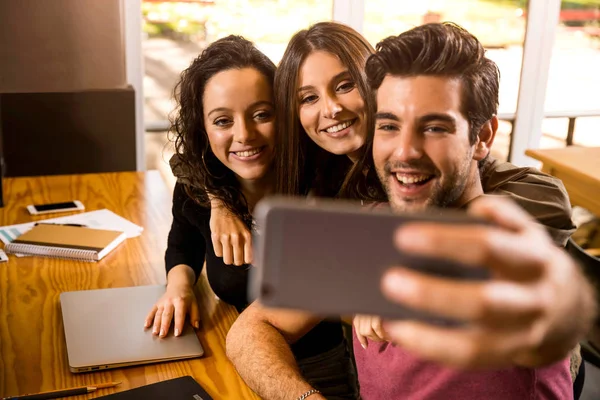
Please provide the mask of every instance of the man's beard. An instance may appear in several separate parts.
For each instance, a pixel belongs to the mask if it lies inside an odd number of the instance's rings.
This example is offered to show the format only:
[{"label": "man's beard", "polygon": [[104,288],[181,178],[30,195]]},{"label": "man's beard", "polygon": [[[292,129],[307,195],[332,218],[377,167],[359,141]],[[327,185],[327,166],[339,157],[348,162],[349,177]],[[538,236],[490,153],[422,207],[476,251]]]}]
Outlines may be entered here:
[{"label": "man's beard", "polygon": [[[463,159],[459,167],[452,174],[441,175],[439,170],[430,163],[426,164],[420,161],[412,163],[393,164],[387,163],[382,172],[379,168],[377,171],[378,176],[387,194],[388,200],[393,210],[399,212],[423,210],[429,208],[446,208],[454,206],[463,194],[470,180],[470,170],[472,158],[472,152],[468,152],[467,156]],[[414,169],[434,175],[435,182],[431,188],[429,197],[424,201],[415,202],[408,198],[403,199],[399,203],[397,197],[393,197],[389,185],[389,179],[395,175],[390,172],[392,168],[399,168]]]}]

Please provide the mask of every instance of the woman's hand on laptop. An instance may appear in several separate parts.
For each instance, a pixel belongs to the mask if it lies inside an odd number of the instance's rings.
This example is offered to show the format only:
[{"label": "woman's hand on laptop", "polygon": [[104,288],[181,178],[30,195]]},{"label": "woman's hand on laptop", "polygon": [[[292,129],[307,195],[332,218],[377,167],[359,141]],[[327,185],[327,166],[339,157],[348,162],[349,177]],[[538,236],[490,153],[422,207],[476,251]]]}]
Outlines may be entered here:
[{"label": "woman's hand on laptop", "polygon": [[178,336],[182,333],[186,317],[189,313],[191,325],[199,329],[200,313],[196,297],[193,290],[194,277],[189,274],[191,268],[186,265],[178,265],[169,271],[167,279],[168,283],[165,292],[153,307],[147,316],[144,325],[146,329],[152,327],[153,334],[165,337],[168,333],[172,322],[174,319],[174,335]]}]

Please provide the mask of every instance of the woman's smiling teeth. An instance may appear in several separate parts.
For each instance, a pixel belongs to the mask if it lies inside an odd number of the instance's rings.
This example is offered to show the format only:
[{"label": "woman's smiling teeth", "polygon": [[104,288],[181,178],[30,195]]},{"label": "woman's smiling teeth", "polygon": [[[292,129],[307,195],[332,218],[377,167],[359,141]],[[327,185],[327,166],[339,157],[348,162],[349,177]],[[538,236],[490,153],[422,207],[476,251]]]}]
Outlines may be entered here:
[{"label": "woman's smiling teeth", "polygon": [[330,127],[324,130],[328,133],[336,133],[342,130],[347,128],[355,123],[356,119],[352,119],[354,120],[349,120],[334,126]]},{"label": "woman's smiling teeth", "polygon": [[250,150],[237,152],[232,152],[238,157],[243,158],[247,158],[255,155],[259,153],[263,150],[264,147],[258,147]]}]

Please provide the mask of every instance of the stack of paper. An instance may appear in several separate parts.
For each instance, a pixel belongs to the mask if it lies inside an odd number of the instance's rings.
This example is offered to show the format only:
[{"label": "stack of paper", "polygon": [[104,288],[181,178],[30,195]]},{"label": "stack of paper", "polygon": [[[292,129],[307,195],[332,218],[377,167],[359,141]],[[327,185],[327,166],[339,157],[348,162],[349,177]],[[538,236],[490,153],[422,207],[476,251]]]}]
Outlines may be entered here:
[{"label": "stack of paper", "polygon": [[[61,217],[43,220],[37,222],[61,224],[79,224],[90,228],[119,231],[124,232],[128,238],[139,236],[142,232],[143,228],[114,213],[107,209],[100,210],[82,213]],[[6,244],[10,242],[33,227],[36,222],[27,223],[0,227],[0,240]]]}]

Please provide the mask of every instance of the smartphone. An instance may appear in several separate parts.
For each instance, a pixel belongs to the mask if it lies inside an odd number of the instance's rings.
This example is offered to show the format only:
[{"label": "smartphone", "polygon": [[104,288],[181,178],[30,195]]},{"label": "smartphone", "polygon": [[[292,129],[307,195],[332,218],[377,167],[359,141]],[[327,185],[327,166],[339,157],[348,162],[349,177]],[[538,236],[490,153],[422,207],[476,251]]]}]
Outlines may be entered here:
[{"label": "smartphone", "polygon": [[255,208],[256,231],[253,238],[255,263],[250,272],[249,287],[250,300],[258,299],[262,304],[269,307],[298,309],[324,316],[332,316],[359,314],[369,314],[395,319],[418,319],[440,324],[452,324],[453,322],[436,316],[403,307],[386,299],[380,289],[382,275],[389,267],[401,265],[422,272],[452,279],[467,280],[484,280],[489,278],[489,272],[486,268],[468,267],[449,260],[403,254],[393,245],[393,236],[396,229],[407,222],[420,221],[459,224],[488,224],[457,210],[438,210],[425,213],[395,214],[389,209],[371,209],[342,201],[281,198],[262,199]]},{"label": "smartphone", "polygon": [[27,208],[28,212],[32,215],[36,215],[61,212],[76,211],[84,210],[85,209],[82,203],[78,199],[73,201],[65,202],[48,204],[34,205],[28,205]]}]

